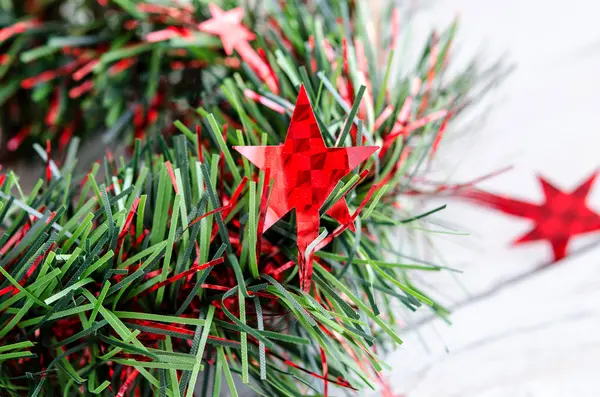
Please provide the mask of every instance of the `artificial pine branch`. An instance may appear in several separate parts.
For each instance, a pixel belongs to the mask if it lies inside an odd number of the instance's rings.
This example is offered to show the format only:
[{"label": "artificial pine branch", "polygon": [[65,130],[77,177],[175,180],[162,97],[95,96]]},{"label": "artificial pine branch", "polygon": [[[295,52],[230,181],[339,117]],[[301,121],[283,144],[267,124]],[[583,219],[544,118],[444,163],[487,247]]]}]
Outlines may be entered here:
[{"label": "artificial pine branch", "polygon": [[[185,117],[190,107],[197,106],[218,88],[218,81],[226,71],[240,62],[222,55],[219,40],[197,30],[197,25],[210,15],[204,6],[154,1],[61,0],[57,1],[35,0],[10,0],[0,2],[0,55],[0,105],[2,110],[0,121],[3,137],[2,150],[5,154],[30,147],[32,142],[52,141],[55,148],[65,149],[72,136],[88,137],[104,133],[105,142],[116,140],[130,144],[136,139],[160,130],[164,135],[174,120]],[[235,2],[223,1],[222,7],[231,7]]]}]

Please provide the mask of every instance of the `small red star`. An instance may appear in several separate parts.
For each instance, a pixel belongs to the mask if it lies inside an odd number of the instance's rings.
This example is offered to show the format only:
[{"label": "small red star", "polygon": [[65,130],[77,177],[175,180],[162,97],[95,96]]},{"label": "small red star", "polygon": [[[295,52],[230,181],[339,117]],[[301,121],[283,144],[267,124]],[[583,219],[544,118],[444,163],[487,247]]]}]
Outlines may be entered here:
[{"label": "small red star", "polygon": [[560,260],[567,256],[567,247],[569,242],[574,236],[600,230],[600,216],[586,205],[586,199],[597,176],[597,171],[584,182],[570,193],[563,192],[542,177],[538,177],[542,187],[545,198],[545,202],[541,204],[535,204],[479,191],[469,192],[464,195],[470,199],[510,215],[529,219],[534,222],[534,228],[526,234],[515,240],[514,244],[518,244],[542,240],[546,240],[551,244],[554,255],[554,261]]},{"label": "small red star", "polygon": [[[274,182],[265,217],[264,232],[292,209],[296,208],[297,236],[301,282],[305,289],[309,289],[312,270],[311,253],[306,251],[308,247],[319,235],[320,208],[341,179],[378,149],[376,146],[367,146],[336,148],[326,147],[303,85],[300,90],[285,141],[281,146],[243,146],[234,148],[259,168],[267,171]],[[351,220],[346,202],[342,199],[333,205],[326,213],[344,225]]]},{"label": "small red star", "polygon": [[224,49],[227,55],[231,55],[236,47],[243,43],[253,40],[256,36],[241,23],[244,16],[244,12],[243,8],[239,7],[224,12],[219,6],[211,3],[209,9],[213,18],[203,22],[198,25],[198,30],[211,34],[220,36]]}]

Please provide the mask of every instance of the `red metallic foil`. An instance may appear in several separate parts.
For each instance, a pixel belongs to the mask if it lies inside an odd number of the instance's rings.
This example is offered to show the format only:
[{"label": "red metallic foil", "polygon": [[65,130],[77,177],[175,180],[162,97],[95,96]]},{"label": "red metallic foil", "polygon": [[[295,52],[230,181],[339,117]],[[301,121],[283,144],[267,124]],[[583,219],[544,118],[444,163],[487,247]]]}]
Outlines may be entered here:
[{"label": "red metallic foil", "polygon": [[[320,216],[319,210],[340,180],[377,150],[377,146],[369,146],[330,148],[326,147],[304,87],[301,87],[285,142],[277,146],[251,146],[233,147],[259,168],[268,171],[274,182],[266,215],[263,232],[267,230],[277,221],[291,210],[296,208],[297,228],[297,238],[301,283],[303,290],[309,290],[312,271],[312,255],[306,249],[318,237]],[[339,200],[326,213],[343,224],[350,224],[350,214],[345,200]]]}]

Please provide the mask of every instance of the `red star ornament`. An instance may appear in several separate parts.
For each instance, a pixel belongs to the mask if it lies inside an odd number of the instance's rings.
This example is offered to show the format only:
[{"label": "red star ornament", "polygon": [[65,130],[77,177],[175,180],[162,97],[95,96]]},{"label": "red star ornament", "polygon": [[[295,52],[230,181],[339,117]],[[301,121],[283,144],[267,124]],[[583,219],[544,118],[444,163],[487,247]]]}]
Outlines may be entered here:
[{"label": "red star ornament", "polygon": [[227,55],[231,55],[234,49],[241,44],[246,43],[254,39],[255,35],[241,23],[244,16],[244,12],[243,8],[239,7],[224,12],[220,7],[210,2],[209,9],[213,18],[203,22],[198,25],[199,30],[211,34],[220,36],[224,49]]},{"label": "red star ornament", "polygon": [[586,205],[586,199],[597,176],[597,171],[579,186],[569,193],[560,190],[543,177],[538,177],[542,187],[545,198],[545,202],[540,205],[480,191],[467,192],[464,196],[471,200],[513,216],[529,219],[535,223],[532,230],[514,241],[514,245],[536,241],[545,240],[549,242],[552,248],[555,262],[567,257],[567,247],[570,240],[575,236],[600,230],[600,216]]},{"label": "red star ornament", "polygon": [[[292,208],[296,210],[298,258],[301,287],[308,292],[312,273],[312,252],[308,252],[308,246],[319,236],[320,209],[339,181],[378,149],[378,146],[367,146],[336,148],[326,147],[304,87],[301,86],[285,141],[281,146],[239,146],[234,148],[260,169],[267,171],[274,182],[266,212],[263,232],[267,230],[278,220],[288,213]],[[342,224],[349,223],[351,219],[346,201],[342,199],[333,205],[326,213]]]},{"label": "red star ornament", "polygon": [[279,94],[279,88],[277,79],[267,63],[259,56],[248,42],[255,39],[255,34],[242,24],[244,13],[243,8],[239,7],[224,12],[219,6],[211,3],[209,9],[213,18],[203,22],[198,25],[198,30],[211,34],[219,36],[222,42],[223,47],[227,55],[231,55],[235,49],[239,55],[258,75],[275,94]]}]

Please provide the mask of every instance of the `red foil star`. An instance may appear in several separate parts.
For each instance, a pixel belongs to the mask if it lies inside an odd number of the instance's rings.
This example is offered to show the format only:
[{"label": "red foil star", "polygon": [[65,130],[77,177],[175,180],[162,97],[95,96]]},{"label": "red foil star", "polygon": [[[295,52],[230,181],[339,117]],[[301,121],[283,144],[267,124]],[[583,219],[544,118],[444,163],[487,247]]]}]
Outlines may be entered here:
[{"label": "red foil star", "polygon": [[520,244],[534,241],[545,240],[551,244],[554,255],[554,262],[567,257],[567,247],[569,242],[574,236],[600,230],[600,215],[589,208],[585,202],[597,175],[595,171],[585,182],[569,193],[560,190],[542,177],[538,177],[545,196],[545,202],[541,204],[535,204],[481,191],[466,192],[465,197],[476,202],[498,210],[507,214],[532,220],[534,224],[533,229],[526,234],[515,240],[514,244]]},{"label": "red foil star", "polygon": [[246,43],[254,39],[255,35],[248,29],[241,24],[244,16],[244,12],[243,8],[239,7],[224,12],[220,7],[210,2],[209,9],[213,18],[203,22],[198,25],[199,29],[204,32],[220,36],[225,52],[229,55],[233,54],[233,50],[241,44]]},{"label": "red foil star", "polygon": [[[285,141],[281,146],[243,146],[234,148],[260,169],[267,171],[274,182],[265,217],[264,232],[292,209],[296,209],[297,233],[301,286],[305,290],[309,290],[312,273],[312,252],[308,252],[307,247],[319,236],[320,209],[339,181],[379,148],[375,146],[367,146],[336,148],[326,147],[303,85],[300,90]],[[351,219],[346,201],[342,199],[334,204],[326,213],[342,224],[349,223]]]},{"label": "red foil star", "polygon": [[223,47],[227,55],[231,55],[235,49],[239,55],[258,75],[275,94],[279,93],[279,88],[277,79],[269,66],[257,53],[248,42],[255,39],[255,34],[245,27],[242,23],[244,12],[243,8],[239,7],[224,12],[219,6],[211,3],[209,6],[212,18],[199,24],[198,29],[203,32],[219,36],[222,42]]}]

